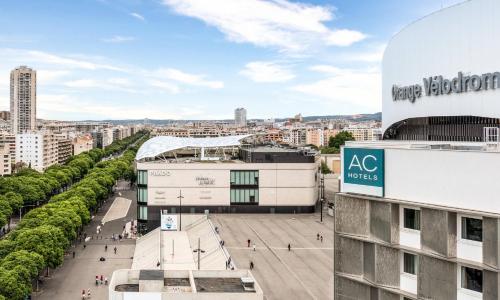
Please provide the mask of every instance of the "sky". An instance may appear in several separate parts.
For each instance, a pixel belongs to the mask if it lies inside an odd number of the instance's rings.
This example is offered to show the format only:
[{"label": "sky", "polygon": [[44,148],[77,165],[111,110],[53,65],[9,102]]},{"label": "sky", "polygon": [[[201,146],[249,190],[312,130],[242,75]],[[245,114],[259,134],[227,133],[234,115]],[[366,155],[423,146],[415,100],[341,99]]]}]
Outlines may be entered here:
[{"label": "sky", "polygon": [[0,110],[9,110],[9,71],[20,65],[26,65],[37,70],[37,118],[64,120],[139,119],[233,119],[235,107],[246,107],[248,119],[289,117],[301,112],[303,116],[369,113],[381,112],[381,61],[384,49],[391,37],[408,24],[437,10],[458,3],[462,0],[267,0],[36,0],[14,1],[0,0]]}]

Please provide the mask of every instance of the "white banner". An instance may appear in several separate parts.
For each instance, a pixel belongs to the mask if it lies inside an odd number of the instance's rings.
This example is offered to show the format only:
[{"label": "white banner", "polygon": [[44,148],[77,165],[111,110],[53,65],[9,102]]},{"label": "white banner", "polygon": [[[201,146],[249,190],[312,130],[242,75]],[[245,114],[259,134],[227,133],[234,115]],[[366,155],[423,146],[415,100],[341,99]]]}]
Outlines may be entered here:
[{"label": "white banner", "polygon": [[173,214],[162,214],[161,217],[161,230],[175,231],[179,230],[178,229],[177,215]]}]

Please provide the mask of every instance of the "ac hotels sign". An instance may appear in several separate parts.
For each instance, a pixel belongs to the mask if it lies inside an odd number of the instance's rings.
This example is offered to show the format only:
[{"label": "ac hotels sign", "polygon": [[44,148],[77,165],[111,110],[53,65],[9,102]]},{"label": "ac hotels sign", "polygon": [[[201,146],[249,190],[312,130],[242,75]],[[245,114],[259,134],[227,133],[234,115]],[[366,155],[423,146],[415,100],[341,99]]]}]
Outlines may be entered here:
[{"label": "ac hotels sign", "polygon": [[343,147],[343,164],[342,168],[343,192],[351,192],[370,195],[378,196],[382,197],[384,190],[384,149],[352,148]]}]

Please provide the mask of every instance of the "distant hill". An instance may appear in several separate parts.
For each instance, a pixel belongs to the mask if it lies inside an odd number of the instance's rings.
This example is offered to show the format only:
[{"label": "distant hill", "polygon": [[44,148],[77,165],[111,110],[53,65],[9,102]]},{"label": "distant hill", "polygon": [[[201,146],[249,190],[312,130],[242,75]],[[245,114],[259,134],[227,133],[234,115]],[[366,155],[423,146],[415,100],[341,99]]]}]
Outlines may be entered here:
[{"label": "distant hill", "polygon": [[[145,123],[153,125],[165,125],[175,123],[201,122],[205,121],[210,122],[232,122],[232,119],[216,120],[187,120],[157,119],[125,119],[121,120],[98,120],[100,121],[107,122],[111,123],[115,125],[136,124],[143,124]],[[371,114],[341,115],[334,115],[312,116],[304,116],[303,119],[305,121],[328,120],[338,120],[361,121],[381,121],[382,112],[378,112]],[[287,120],[290,118],[276,118],[275,121],[278,122],[282,122]],[[265,119],[250,119],[250,121],[262,121]],[[87,121],[97,121],[95,120],[84,120]]]}]

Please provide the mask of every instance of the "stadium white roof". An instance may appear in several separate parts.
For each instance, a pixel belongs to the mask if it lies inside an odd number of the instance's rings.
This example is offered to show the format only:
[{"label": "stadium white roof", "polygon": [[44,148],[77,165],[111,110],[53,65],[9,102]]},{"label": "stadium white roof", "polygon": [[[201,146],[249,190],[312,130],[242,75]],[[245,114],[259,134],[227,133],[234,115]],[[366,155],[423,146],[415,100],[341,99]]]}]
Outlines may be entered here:
[{"label": "stadium white roof", "polygon": [[252,135],[237,135],[235,136],[214,137],[200,138],[190,138],[166,136],[160,136],[152,138],[145,142],[139,149],[134,159],[139,160],[146,158],[154,158],[163,153],[179,149],[188,148],[219,148],[224,147],[239,146],[241,140]]}]

